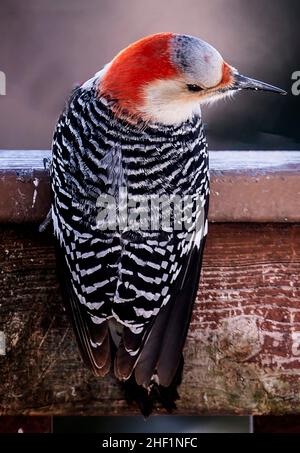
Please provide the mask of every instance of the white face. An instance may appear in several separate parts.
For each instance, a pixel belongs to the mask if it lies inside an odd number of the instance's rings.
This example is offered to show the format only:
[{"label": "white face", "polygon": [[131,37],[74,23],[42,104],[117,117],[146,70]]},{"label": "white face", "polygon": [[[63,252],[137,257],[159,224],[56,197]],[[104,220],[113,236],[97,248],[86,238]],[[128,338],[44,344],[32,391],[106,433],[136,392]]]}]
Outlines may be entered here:
[{"label": "white face", "polygon": [[184,122],[196,114],[201,115],[199,98],[188,92],[186,88],[186,83],[182,80],[172,79],[174,80],[158,80],[148,85],[144,91],[144,96],[145,102],[139,109],[143,116],[157,122],[168,125]]},{"label": "white face", "polygon": [[[193,37],[181,35],[175,35],[171,47],[171,55],[173,62],[179,69],[179,75],[172,79],[157,80],[144,87],[144,103],[139,109],[142,114],[152,120],[166,124],[173,124],[180,123],[189,119],[195,114],[200,114],[200,103],[212,100],[214,96],[213,89],[221,82],[223,75],[223,67],[224,61],[218,51],[208,44],[201,40]],[[199,87],[199,91],[192,91],[191,86],[195,88]],[[226,94],[215,93],[216,96],[221,97]]]}]

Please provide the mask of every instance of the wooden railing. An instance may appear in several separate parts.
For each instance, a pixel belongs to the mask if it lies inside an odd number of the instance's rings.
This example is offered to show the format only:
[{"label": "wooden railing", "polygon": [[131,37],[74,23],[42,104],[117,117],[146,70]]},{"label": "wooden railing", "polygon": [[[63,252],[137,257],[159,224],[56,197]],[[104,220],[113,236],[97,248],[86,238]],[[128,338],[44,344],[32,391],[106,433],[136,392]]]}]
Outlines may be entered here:
[{"label": "wooden railing", "polygon": [[[186,346],[184,377],[180,390],[177,414],[263,414],[300,413],[300,152],[275,151],[246,152],[217,151],[210,154],[212,189],[209,232],[200,287]],[[0,414],[84,415],[135,414],[138,408],[127,404],[119,384],[111,377],[100,379],[94,378],[82,364],[70,325],[62,306],[55,274],[55,260],[51,236],[47,233],[38,233],[38,225],[47,213],[50,203],[49,178],[48,171],[44,166],[44,159],[50,156],[49,151],[0,151]]]}]

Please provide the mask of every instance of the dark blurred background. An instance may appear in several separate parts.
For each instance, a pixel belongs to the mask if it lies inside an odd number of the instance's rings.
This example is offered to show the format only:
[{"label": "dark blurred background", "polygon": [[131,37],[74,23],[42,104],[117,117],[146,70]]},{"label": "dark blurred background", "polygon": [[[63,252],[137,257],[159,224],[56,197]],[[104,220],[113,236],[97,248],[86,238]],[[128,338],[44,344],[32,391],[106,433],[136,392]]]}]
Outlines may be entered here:
[{"label": "dark blurred background", "polygon": [[7,96],[0,96],[0,148],[16,149],[21,148],[49,148],[55,121],[62,108],[70,90],[76,84],[89,78],[121,49],[144,35],[161,31],[170,31],[196,35],[208,41],[218,49],[229,63],[235,66],[243,73],[285,88],[289,93],[288,97],[248,92],[239,94],[234,101],[225,101],[204,109],[204,119],[207,125],[211,149],[299,149],[300,137],[299,116],[300,98],[291,94],[291,74],[300,69],[299,28],[300,4],[298,0],[190,0],[151,1],[131,0],[0,0],[0,70],[7,74]]}]

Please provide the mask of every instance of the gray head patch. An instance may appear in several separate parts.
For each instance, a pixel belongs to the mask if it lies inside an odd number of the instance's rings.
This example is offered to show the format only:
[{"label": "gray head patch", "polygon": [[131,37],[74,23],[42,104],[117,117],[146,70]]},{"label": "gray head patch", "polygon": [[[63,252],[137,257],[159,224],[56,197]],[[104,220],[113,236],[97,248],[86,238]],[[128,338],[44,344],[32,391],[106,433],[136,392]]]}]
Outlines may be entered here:
[{"label": "gray head patch", "polygon": [[175,35],[173,39],[171,56],[173,61],[182,71],[187,78],[192,83],[198,83],[205,87],[212,87],[219,83],[222,77],[223,59],[219,52],[213,47],[204,41],[192,36],[186,35]]}]

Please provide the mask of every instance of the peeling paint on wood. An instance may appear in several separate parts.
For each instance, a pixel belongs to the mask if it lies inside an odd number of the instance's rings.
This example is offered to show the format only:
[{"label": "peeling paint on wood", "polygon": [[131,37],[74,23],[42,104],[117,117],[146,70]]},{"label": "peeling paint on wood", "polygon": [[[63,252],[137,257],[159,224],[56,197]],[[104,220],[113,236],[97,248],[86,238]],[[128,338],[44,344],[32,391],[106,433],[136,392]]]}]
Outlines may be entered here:
[{"label": "peeling paint on wood", "polygon": [[[180,390],[177,414],[277,414],[300,413],[300,225],[212,224],[210,228],[204,262],[204,270],[186,346],[184,377]],[[81,362],[71,328],[61,304],[55,273],[54,252],[48,234],[37,234],[36,226],[1,227],[0,258],[0,329],[6,335],[6,356],[0,356],[0,415],[14,415],[27,414],[53,415],[120,415],[137,413],[137,407],[126,404],[120,385],[111,377],[100,379],[94,378]]]}]

